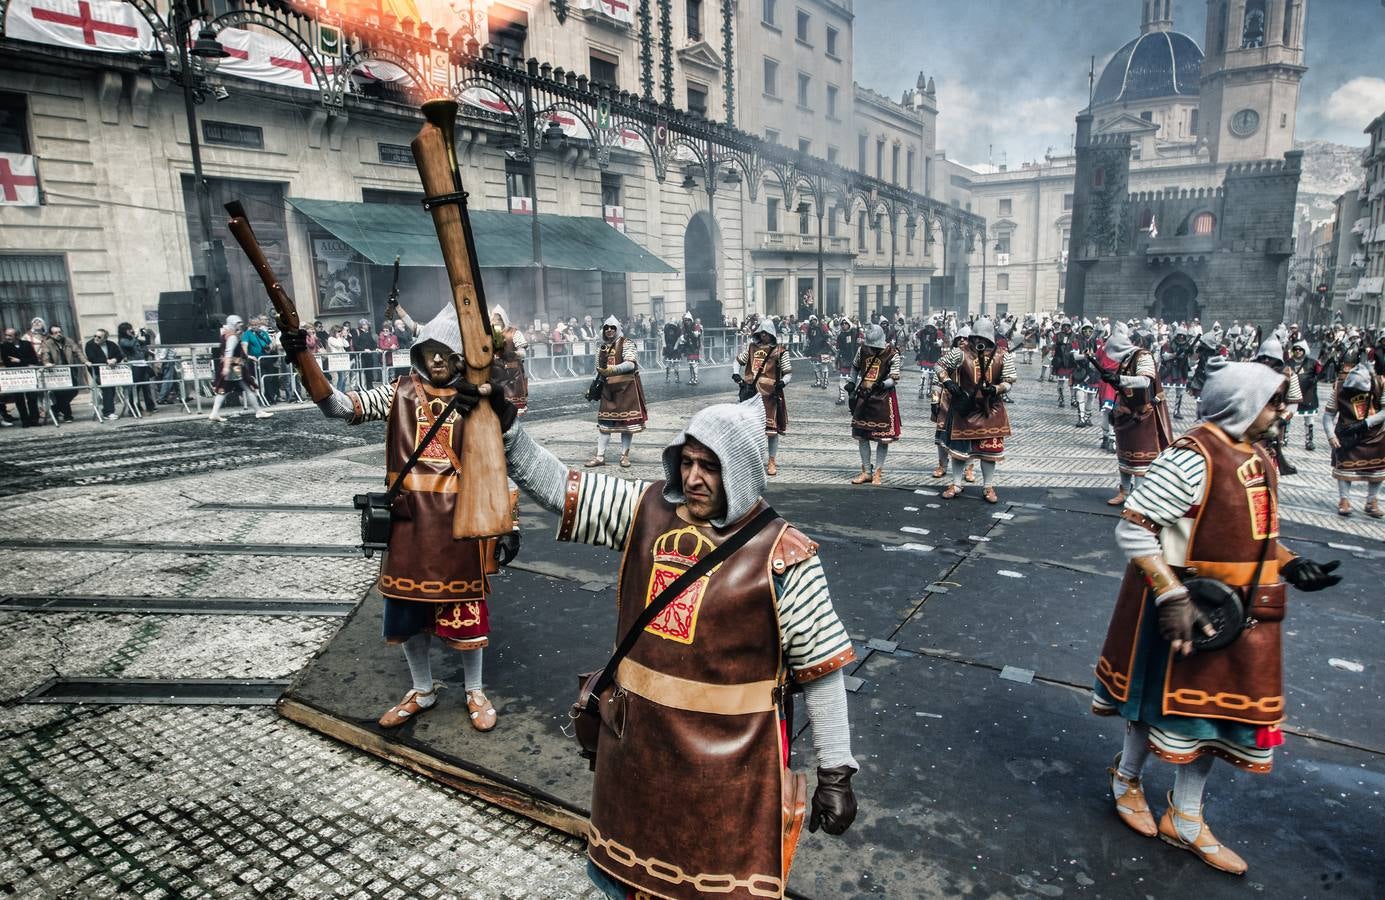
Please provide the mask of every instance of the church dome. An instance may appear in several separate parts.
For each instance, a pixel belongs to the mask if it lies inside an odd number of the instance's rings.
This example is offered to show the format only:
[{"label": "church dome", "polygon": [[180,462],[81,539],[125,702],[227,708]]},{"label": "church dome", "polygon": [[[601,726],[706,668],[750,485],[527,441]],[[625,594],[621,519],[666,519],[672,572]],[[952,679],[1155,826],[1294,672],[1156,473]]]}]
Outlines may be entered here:
[{"label": "church dome", "polygon": [[1097,83],[1092,102],[1092,106],[1176,96],[1198,96],[1200,88],[1200,73],[1204,54],[1191,37],[1175,31],[1152,31],[1142,35],[1123,46],[1106,66]]}]

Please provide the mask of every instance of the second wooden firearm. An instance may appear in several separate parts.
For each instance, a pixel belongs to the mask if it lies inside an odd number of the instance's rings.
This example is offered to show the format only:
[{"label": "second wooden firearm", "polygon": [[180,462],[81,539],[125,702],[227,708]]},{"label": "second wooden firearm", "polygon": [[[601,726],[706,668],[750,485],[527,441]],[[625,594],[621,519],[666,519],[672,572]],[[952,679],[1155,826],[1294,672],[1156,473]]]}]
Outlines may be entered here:
[{"label": "second wooden firearm", "polygon": [[[284,289],[271,268],[261,248],[240,202],[234,201],[224,205],[230,217],[228,228],[261,278],[269,298],[276,311],[281,332],[296,332],[302,326],[293,300]],[[304,351],[293,361],[313,402],[318,402],[332,395],[331,386],[311,352]]]},{"label": "second wooden firearm", "polygon": [[[462,338],[465,380],[485,393],[489,392],[494,351],[491,327],[466,202],[456,158],[454,132],[458,104],[450,100],[429,100],[422,105],[425,123],[411,145],[424,190],[424,205],[431,213],[439,239]],[[489,403],[481,402],[467,414],[462,432],[463,445],[453,528],[454,539],[484,538],[510,533],[512,522],[505,455],[499,417]]]}]

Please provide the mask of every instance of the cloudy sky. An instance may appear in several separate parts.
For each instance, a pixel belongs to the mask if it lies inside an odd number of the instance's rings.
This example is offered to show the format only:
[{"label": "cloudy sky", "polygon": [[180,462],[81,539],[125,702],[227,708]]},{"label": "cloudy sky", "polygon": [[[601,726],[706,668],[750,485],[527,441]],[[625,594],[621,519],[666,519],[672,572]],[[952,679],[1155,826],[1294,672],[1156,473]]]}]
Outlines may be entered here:
[{"label": "cloudy sky", "polygon": [[[938,147],[963,163],[1007,162],[1011,166],[1042,157],[1049,146],[1058,151],[1070,146],[1075,114],[1087,103],[1090,56],[1097,56],[1097,72],[1116,50],[1139,34],[1140,0],[855,0],[855,71],[858,82],[896,98],[913,84],[920,70],[935,79],[940,109]],[[1385,108],[1385,0],[1308,0],[1307,73],[1302,84],[1297,127],[1298,139],[1323,139],[1364,147],[1363,128]],[[1174,26],[1203,46],[1207,5],[1205,0],[1174,0]]]}]

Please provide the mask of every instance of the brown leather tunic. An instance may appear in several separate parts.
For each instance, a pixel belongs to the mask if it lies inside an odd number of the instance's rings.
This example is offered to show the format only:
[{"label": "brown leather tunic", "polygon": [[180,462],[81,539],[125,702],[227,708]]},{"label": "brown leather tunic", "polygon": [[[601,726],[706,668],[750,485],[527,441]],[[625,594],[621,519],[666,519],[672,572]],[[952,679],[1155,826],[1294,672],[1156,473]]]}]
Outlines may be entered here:
[{"label": "brown leather tunic", "polygon": [[[1163,387],[1156,374],[1152,388],[1117,388],[1113,418],[1118,465],[1121,473],[1142,475],[1154,460],[1172,441],[1172,431],[1164,398]],[[1137,349],[1119,366],[1118,373],[1123,376],[1132,376],[1136,374],[1141,355],[1149,356],[1148,351]]]},{"label": "brown leather tunic", "polygon": [[[1350,449],[1333,451],[1334,474],[1341,480],[1385,481],[1385,425],[1368,430],[1366,439]],[[1382,409],[1382,394],[1385,390],[1385,377],[1373,376],[1371,388],[1365,392],[1345,388],[1345,377],[1335,386],[1338,437],[1345,428],[1368,417]]]},{"label": "brown leather tunic", "polygon": [[517,350],[514,339],[517,329],[511,325],[502,332],[503,343],[494,357],[492,368],[492,377],[502,385],[506,397],[521,411],[527,409],[528,379],[524,367],[524,361],[517,356]]},{"label": "brown leather tunic", "polygon": [[[647,411],[638,369],[634,372],[607,377],[602,388],[597,417],[598,430],[608,433],[641,432],[647,420]],[[619,337],[614,344],[601,344],[596,357],[596,366],[601,368],[619,365],[624,362],[625,337]]]},{"label": "brown leather tunic", "polygon": [[[753,343],[747,349],[747,359],[741,374],[745,383],[753,383],[765,406],[767,435],[784,434],[787,430],[787,408],[783,394],[775,390],[775,384],[782,377],[779,362],[786,350],[778,345],[764,345]],[[756,381],[757,371],[760,377]]]},{"label": "brown leather tunic", "polygon": [[[383,559],[377,587],[386,597],[436,603],[483,601],[488,593],[486,541],[456,541],[451,535],[455,507],[464,418],[454,411],[405,479],[405,485],[395,504],[395,517],[388,550]],[[454,394],[454,389],[433,387],[413,373],[398,380],[387,420],[386,451],[388,482],[391,486],[412,452]]]},{"label": "brown leather tunic", "polygon": [[[1253,445],[1233,441],[1218,426],[1203,422],[1173,443],[1196,451],[1206,460],[1207,468],[1203,502],[1189,513],[1193,520],[1182,577],[1209,576],[1237,588],[1249,587],[1266,539],[1269,543],[1249,614],[1255,621],[1229,647],[1186,657],[1169,656],[1165,674],[1162,705],[1163,714],[1228,720],[1253,725],[1275,725],[1284,719],[1280,622],[1285,612],[1285,585],[1279,581],[1277,470],[1266,453]],[[1096,670],[1096,677],[1119,702],[1128,699],[1145,604],[1154,602],[1143,576],[1133,565],[1128,566]]]},{"label": "brown leather tunic", "polygon": [[[618,671],[617,712],[602,733],[597,755],[588,849],[592,862],[621,882],[659,897],[689,898],[708,893],[735,898],[783,896],[785,881],[782,798],[787,778],[777,704],[784,672],[771,577],[771,554],[788,524],[776,519],[729,559],[684,594],[648,627]],[[620,571],[618,634],[623,635],[659,591],[735,531],[689,524],[663,496],[663,481],[647,487],[637,506]],[[761,501],[742,521],[763,509]]]},{"label": "brown leather tunic", "polygon": [[[997,394],[990,401],[990,413],[986,413],[981,403],[972,403],[965,413],[958,409],[953,410],[950,438],[954,440],[983,440],[1007,437],[1011,434],[1007,406]],[[970,397],[978,397],[980,386],[984,383],[999,385],[1002,381],[1004,359],[1007,351],[997,348],[990,358],[989,365],[983,369],[975,351],[968,345],[962,347],[962,360],[957,369],[956,378],[959,387]],[[987,375],[982,377],[983,370]]]},{"label": "brown leather tunic", "polygon": [[872,440],[887,443],[898,439],[901,430],[896,391],[892,389],[876,393],[871,390],[877,383],[889,378],[893,361],[899,354],[895,348],[888,347],[877,353],[864,353],[861,362],[861,375],[857,390],[859,399],[852,411],[852,434],[854,438]]}]

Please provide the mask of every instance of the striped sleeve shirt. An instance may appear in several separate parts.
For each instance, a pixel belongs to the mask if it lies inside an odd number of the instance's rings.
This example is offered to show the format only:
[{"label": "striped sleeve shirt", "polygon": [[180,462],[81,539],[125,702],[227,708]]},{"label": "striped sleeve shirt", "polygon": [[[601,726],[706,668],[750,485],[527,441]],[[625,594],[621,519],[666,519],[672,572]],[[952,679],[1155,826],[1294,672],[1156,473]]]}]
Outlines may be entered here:
[{"label": "striped sleeve shirt", "polygon": [[1125,508],[1141,514],[1159,526],[1170,527],[1186,515],[1190,509],[1202,500],[1206,476],[1206,464],[1202,455],[1193,449],[1181,447],[1171,447],[1160,453],[1151,464],[1145,476],[1137,480],[1136,487],[1126,502]]},{"label": "striped sleeve shirt", "polygon": [[[772,577],[773,593],[785,663],[799,681],[808,681],[830,673],[854,659],[854,652],[847,634],[834,609],[824,569],[815,554]],[[649,483],[600,474],[572,472],[569,477],[577,480],[577,494],[572,521],[561,524],[558,539],[624,550],[634,519],[635,510]]]},{"label": "striped sleeve shirt", "polygon": [[355,409],[355,414],[351,421],[351,425],[369,421],[378,421],[387,419],[395,393],[394,383],[380,385],[365,391],[352,391],[347,394]]},{"label": "striped sleeve shirt", "polygon": [[[935,376],[941,380],[952,377],[961,366],[964,356],[961,348],[949,348],[942,355],[934,368]],[[1007,352],[1003,356],[1001,378],[1003,382],[1014,384],[1018,379],[1018,372],[1014,355]]]}]

